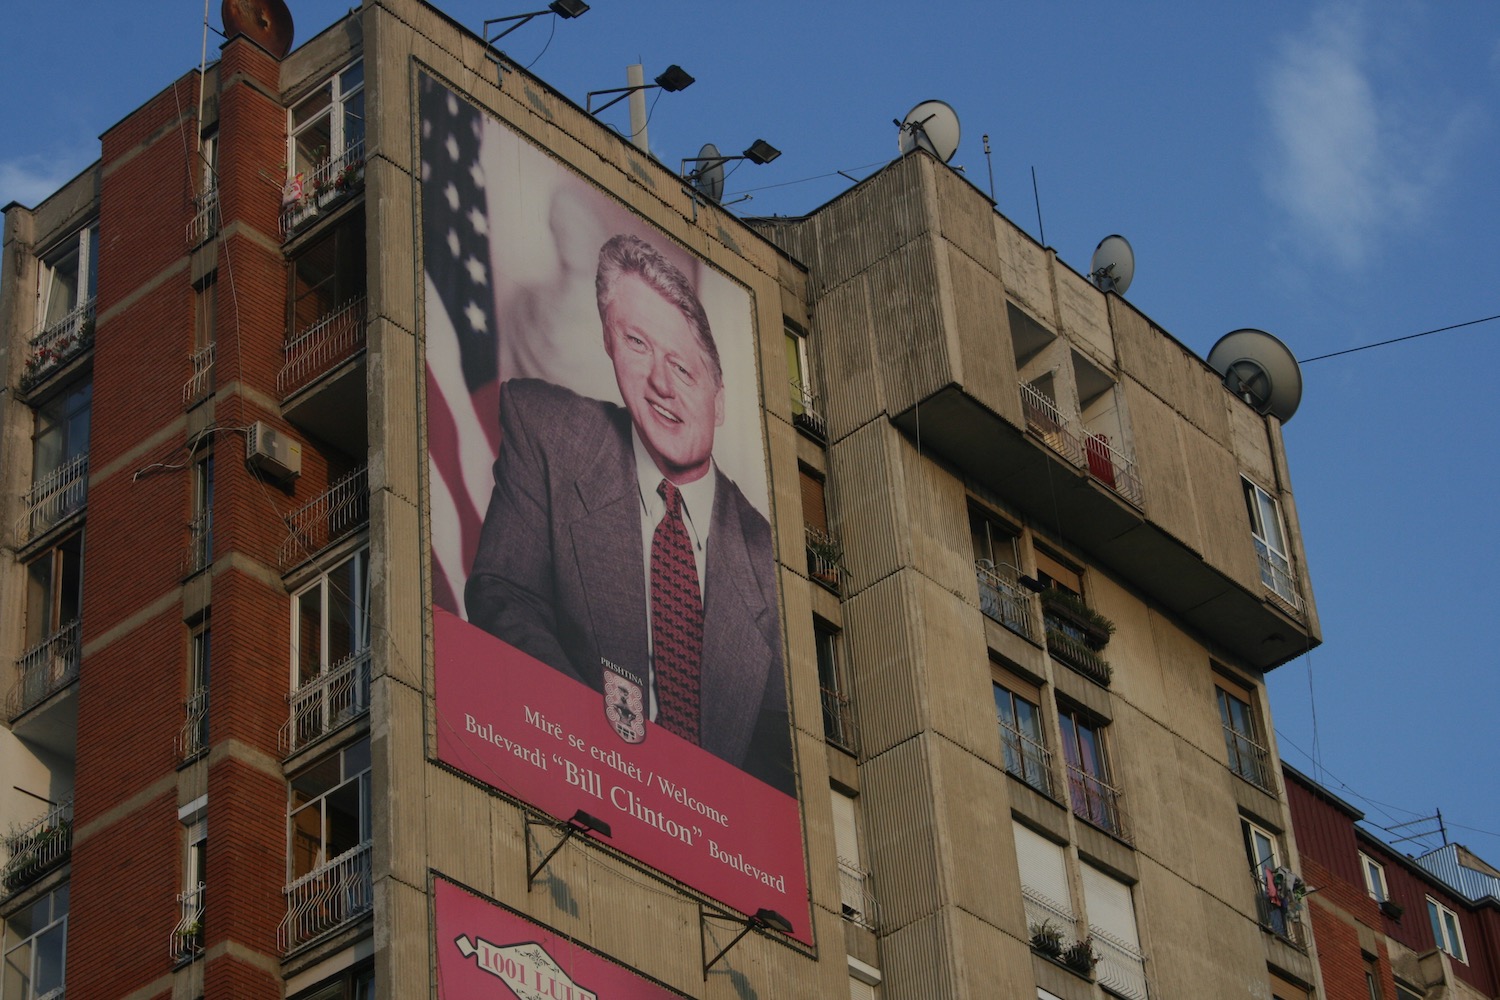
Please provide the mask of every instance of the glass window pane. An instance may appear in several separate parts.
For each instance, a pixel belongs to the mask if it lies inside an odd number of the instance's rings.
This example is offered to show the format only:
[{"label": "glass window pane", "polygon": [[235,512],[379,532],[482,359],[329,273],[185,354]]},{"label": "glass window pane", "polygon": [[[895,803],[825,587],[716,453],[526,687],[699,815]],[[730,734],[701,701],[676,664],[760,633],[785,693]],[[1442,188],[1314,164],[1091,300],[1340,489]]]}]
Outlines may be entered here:
[{"label": "glass window pane", "polygon": [[320,586],[314,586],[297,597],[298,636],[297,641],[297,680],[298,686],[306,683],[319,675],[322,669],[322,591]]},{"label": "glass window pane", "polygon": [[29,992],[32,946],[29,940],[5,954],[5,962],[3,996],[7,997],[16,996],[24,998],[30,996]]},{"label": "glass window pane", "polygon": [[327,838],[327,858],[334,858],[357,846],[362,842],[363,825],[361,821],[361,781],[355,780],[346,783],[328,794],[326,798]]},{"label": "glass window pane", "polygon": [[293,130],[299,129],[332,105],[332,88],[331,83],[323,86],[295,106],[292,113]]},{"label": "glass window pane", "polygon": [[370,769],[370,743],[367,737],[353,744],[345,751],[344,774],[347,778]]},{"label": "glass window pane", "polygon": [[343,152],[347,152],[363,141],[365,133],[364,108],[364,95],[362,90],[343,103]]},{"label": "glass window pane", "polygon": [[363,64],[361,60],[342,72],[340,79],[340,89],[341,95],[346,96],[363,85]]},{"label": "glass window pane", "polygon": [[36,938],[36,950],[34,990],[36,994],[43,995],[52,991],[63,985],[64,971],[65,924],[55,924]]}]

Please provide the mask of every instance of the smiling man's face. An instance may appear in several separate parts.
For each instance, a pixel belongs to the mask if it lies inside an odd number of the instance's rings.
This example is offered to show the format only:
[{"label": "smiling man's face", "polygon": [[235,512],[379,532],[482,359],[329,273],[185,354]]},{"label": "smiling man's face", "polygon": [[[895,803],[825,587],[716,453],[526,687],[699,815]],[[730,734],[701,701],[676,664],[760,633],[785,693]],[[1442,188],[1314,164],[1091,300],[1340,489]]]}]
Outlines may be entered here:
[{"label": "smiling man's face", "polygon": [[626,273],[616,281],[603,312],[605,348],[613,363],[619,390],[643,443],[664,476],[679,484],[695,481],[708,472],[716,427],[724,422],[723,391],[709,359],[687,318],[640,276]]}]

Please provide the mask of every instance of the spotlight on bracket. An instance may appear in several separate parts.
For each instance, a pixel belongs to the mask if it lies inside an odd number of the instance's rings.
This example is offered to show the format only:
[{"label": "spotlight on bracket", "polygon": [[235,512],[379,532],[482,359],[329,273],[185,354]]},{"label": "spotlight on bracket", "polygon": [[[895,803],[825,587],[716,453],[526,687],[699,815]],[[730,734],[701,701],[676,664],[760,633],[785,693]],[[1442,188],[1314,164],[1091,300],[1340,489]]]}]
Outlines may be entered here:
[{"label": "spotlight on bracket", "polygon": [[[486,45],[490,45],[539,16],[554,14],[563,19],[577,18],[590,9],[589,4],[579,0],[553,0],[546,9],[520,14],[491,19],[484,21],[482,31]],[[491,25],[512,22],[508,27],[491,37],[489,32]]]},{"label": "spotlight on bracket", "polygon": [[[586,111],[590,114],[598,114],[633,93],[639,91],[659,88],[669,93],[683,90],[695,82],[695,78],[676,64],[671,64],[667,69],[657,76],[652,84],[642,84],[618,88],[613,88],[589,92],[586,96]],[[592,105],[593,98],[607,94],[617,95],[597,108]]]}]

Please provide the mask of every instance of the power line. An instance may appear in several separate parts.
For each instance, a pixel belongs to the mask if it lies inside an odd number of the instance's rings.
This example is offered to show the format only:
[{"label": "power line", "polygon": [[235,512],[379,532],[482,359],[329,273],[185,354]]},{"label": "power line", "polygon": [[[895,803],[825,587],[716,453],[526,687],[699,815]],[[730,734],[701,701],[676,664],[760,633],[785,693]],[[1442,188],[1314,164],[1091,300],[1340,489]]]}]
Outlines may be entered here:
[{"label": "power line", "polygon": [[1389,345],[1496,320],[1500,320],[1500,314],[1497,314],[1405,336],[1300,360],[1300,365],[1383,346]]}]

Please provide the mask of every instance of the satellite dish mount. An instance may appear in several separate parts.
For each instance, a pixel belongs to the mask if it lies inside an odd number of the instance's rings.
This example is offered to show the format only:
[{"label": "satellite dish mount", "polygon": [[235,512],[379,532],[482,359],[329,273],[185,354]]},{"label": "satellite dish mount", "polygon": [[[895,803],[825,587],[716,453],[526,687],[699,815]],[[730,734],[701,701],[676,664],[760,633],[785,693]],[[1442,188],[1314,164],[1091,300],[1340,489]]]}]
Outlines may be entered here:
[{"label": "satellite dish mount", "polygon": [[960,125],[955,111],[945,101],[929,100],[920,103],[910,110],[902,121],[893,120],[898,129],[898,146],[902,156],[918,148],[924,149],[946,162],[950,162],[957,150],[960,139]]}]

